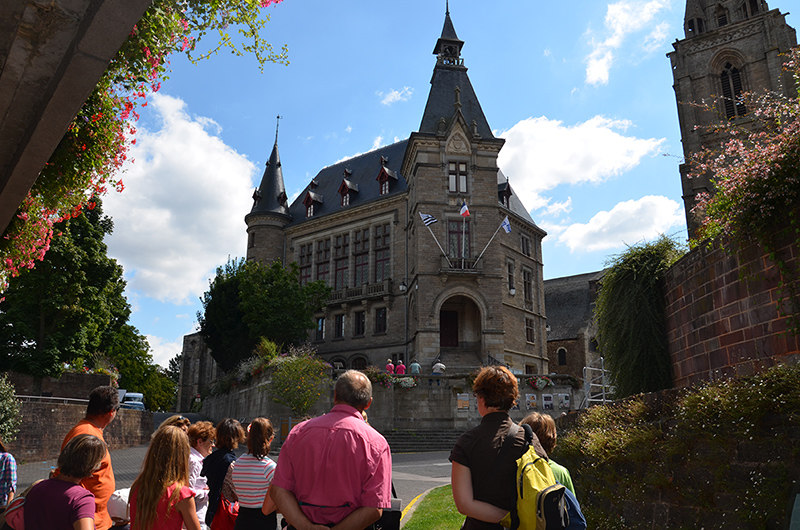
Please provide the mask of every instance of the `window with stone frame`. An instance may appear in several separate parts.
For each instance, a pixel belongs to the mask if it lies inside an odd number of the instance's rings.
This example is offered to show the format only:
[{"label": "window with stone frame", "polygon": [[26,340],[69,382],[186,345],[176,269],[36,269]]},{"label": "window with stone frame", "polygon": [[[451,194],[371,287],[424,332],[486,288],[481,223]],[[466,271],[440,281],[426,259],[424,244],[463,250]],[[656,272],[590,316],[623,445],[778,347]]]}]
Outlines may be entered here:
[{"label": "window with stone frame", "polygon": [[255,233],[251,232],[248,235],[248,248],[253,248],[255,245]]},{"label": "window with stone frame", "polygon": [[567,365],[567,351],[566,349],[562,347],[557,350],[557,358],[558,364],[559,366],[563,366]]},{"label": "window with stone frame", "polygon": [[325,337],[325,322],[326,320],[324,316],[322,317],[317,317],[316,320],[315,341],[324,341]]},{"label": "window with stone frame", "polygon": [[374,227],[375,269],[375,282],[380,282],[390,278],[390,260],[391,256],[390,241],[390,224],[386,223]]},{"label": "window with stone frame", "polygon": [[298,258],[300,282],[301,285],[305,285],[311,281],[312,272],[313,250],[313,243],[310,243],[301,245],[298,254]]},{"label": "window with stone frame", "polygon": [[726,63],[720,76],[720,80],[722,85],[722,93],[726,117],[731,119],[743,116],[747,113],[747,109],[742,99],[743,89],[742,75],[740,70],[729,62]]},{"label": "window with stone frame", "polygon": [[513,289],[515,289],[515,264],[513,260],[507,260],[507,285],[509,292]]},{"label": "window with stone frame", "polygon": [[336,314],[335,317],[335,321],[334,338],[340,339],[344,338],[345,332],[345,314]]},{"label": "window with stone frame", "polygon": [[467,193],[467,162],[450,161],[448,165],[448,191],[454,193]]},{"label": "window with stone frame", "polygon": [[380,334],[385,333],[387,329],[387,307],[375,308],[375,333]]},{"label": "window with stone frame", "polygon": [[526,309],[531,310],[533,309],[533,272],[527,268],[523,268],[522,271],[523,280],[523,284],[524,304]]},{"label": "window with stone frame", "polygon": [[523,255],[530,257],[531,255],[531,239],[525,235],[521,235],[521,251]]},{"label": "window with stone frame", "polygon": [[354,311],[354,337],[359,337],[364,336],[365,332],[365,311]]},{"label": "window with stone frame", "polygon": [[349,246],[350,238],[349,234],[342,234],[334,237],[334,253],[335,259],[334,286],[334,290],[340,290],[346,288],[348,284],[349,258]]},{"label": "window with stone frame", "polygon": [[448,234],[448,256],[455,259],[470,258],[470,221],[463,218],[460,220],[447,220]]},{"label": "window with stone frame", "polygon": [[525,326],[526,342],[531,343],[535,343],[535,336],[534,319],[526,317],[525,320]]},{"label": "window with stone frame", "polygon": [[329,285],[330,271],[331,245],[330,239],[325,239],[316,241],[317,250],[316,257],[317,266],[316,275],[316,279],[326,282],[326,285]]},{"label": "window with stone frame", "polygon": [[369,282],[369,239],[370,233],[369,229],[364,229],[354,231],[353,251],[355,258],[355,263],[354,272],[355,276],[354,281],[354,287],[360,286]]}]

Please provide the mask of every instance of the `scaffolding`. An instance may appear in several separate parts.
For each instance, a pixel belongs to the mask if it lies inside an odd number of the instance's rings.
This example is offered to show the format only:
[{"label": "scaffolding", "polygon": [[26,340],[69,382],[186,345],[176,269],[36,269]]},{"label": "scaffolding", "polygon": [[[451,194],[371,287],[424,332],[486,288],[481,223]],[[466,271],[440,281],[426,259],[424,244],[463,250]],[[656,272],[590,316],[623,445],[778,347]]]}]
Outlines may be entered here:
[{"label": "scaffolding", "polygon": [[610,383],[610,373],[604,367],[604,357],[599,357],[591,363],[583,368],[583,372],[584,388],[585,394],[580,408],[587,408],[593,405],[609,403],[613,401],[614,388]]}]

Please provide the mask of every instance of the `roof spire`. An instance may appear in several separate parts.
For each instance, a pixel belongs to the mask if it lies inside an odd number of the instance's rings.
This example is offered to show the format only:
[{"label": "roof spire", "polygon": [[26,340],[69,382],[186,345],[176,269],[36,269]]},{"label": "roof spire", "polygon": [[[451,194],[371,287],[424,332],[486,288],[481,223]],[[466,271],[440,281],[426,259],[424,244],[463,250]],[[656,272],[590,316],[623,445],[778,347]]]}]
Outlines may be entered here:
[{"label": "roof spire", "polygon": [[279,120],[283,118],[281,117],[283,116],[277,115],[276,120],[276,128],[275,141],[275,145],[277,145],[278,141],[278,134],[279,124]]},{"label": "roof spire", "polygon": [[446,0],[446,16],[449,16],[449,0]]}]

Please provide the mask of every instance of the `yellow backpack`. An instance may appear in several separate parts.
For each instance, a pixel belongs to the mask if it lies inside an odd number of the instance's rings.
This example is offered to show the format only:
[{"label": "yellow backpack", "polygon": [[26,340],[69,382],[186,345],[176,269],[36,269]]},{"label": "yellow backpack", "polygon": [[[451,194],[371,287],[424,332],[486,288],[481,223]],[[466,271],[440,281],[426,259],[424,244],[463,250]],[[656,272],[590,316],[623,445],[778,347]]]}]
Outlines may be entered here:
[{"label": "yellow backpack", "polygon": [[[517,465],[516,481],[517,497],[516,507],[500,522],[502,526],[515,530],[564,530],[569,524],[565,495],[565,487],[557,483],[547,459],[537,455],[532,444],[533,433],[529,425],[523,425],[528,443],[528,450],[516,461]],[[513,440],[518,429],[512,429],[504,443],[504,447],[509,439]]]}]

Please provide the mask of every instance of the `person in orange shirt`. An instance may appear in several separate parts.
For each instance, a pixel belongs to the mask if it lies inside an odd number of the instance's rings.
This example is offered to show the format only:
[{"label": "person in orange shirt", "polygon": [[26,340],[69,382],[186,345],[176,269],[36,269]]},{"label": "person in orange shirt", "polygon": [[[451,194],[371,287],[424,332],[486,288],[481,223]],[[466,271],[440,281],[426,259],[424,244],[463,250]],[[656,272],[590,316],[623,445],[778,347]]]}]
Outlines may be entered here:
[{"label": "person in orange shirt", "polygon": [[[71,439],[80,434],[89,434],[95,436],[104,441],[103,434],[103,429],[111,423],[115,417],[119,408],[119,399],[118,390],[110,386],[101,386],[92,390],[89,396],[89,401],[85,418],[69,431],[62,444],[62,450]],[[115,489],[115,482],[110,455],[107,449],[99,467],[91,476],[81,480],[81,485],[89,491],[94,494],[96,507],[95,516],[95,526],[97,530],[107,530],[112,527],[113,522],[107,510],[108,501]]]}]

